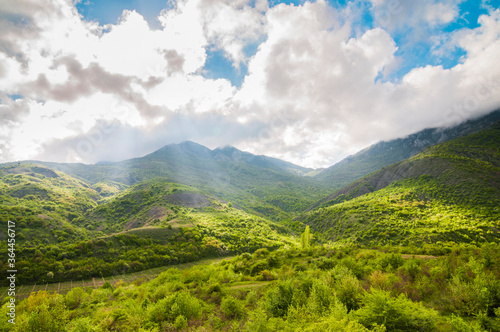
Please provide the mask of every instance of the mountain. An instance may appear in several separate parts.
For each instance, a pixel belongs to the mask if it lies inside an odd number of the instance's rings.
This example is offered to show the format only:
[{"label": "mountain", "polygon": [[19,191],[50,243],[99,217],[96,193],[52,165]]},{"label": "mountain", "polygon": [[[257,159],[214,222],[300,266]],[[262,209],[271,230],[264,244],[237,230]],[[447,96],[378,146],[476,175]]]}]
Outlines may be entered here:
[{"label": "mountain", "polygon": [[300,175],[306,175],[314,171],[314,169],[302,167],[279,159],[260,155],[254,155],[250,153],[241,151],[231,146],[225,146],[213,150],[213,155],[217,160],[235,162],[241,162],[264,168]]},{"label": "mountain", "polygon": [[237,205],[255,213],[280,218],[307,208],[327,194],[327,188],[318,181],[310,177],[302,176],[314,170],[274,158],[259,156],[230,147],[224,147],[211,150],[196,143],[187,141],[179,144],[170,144],[148,155],[119,162],[91,165],[78,164],[42,163],[46,167],[66,173],[91,185],[103,182],[110,182],[126,186],[131,186],[151,179],[162,178],[180,184],[194,187],[216,196],[223,201],[231,200]]},{"label": "mountain", "polygon": [[477,132],[490,126],[495,122],[500,120],[500,109],[487,115],[474,120],[470,120],[456,126],[445,128],[438,128],[426,129],[406,137],[385,142],[385,141],[377,143],[361,151],[322,171],[314,176],[314,178],[333,189],[339,189],[360,178],[372,172],[394,163],[407,159],[423,151],[428,147],[470,134]]},{"label": "mountain", "polygon": [[327,239],[334,240],[347,240],[367,244],[384,244],[388,243],[415,244],[430,242],[473,242],[477,243],[488,241],[498,242],[500,225],[500,121],[489,128],[476,133],[434,146],[404,161],[393,164],[369,175],[339,190],[316,204],[316,208],[306,213],[302,220]]},{"label": "mountain", "polygon": [[[294,246],[308,224],[314,232],[314,239],[319,242],[328,241],[352,242],[372,246],[390,244],[407,245],[431,242],[446,246],[450,243],[463,242],[471,243],[498,242],[500,211],[500,163],[499,158],[500,124],[496,123],[488,129],[434,146],[408,159],[389,165],[366,176],[335,192],[311,175],[311,170],[269,157],[255,155],[230,147],[223,147],[212,150],[192,142],[168,145],[148,155],[119,162],[92,165],[37,162],[11,163],[0,165],[0,225],[7,230],[7,220],[16,221],[16,267],[23,271],[21,282],[40,283],[116,275],[164,265],[253,251],[259,248],[274,249],[284,245]],[[4,281],[7,268],[5,259],[0,261]],[[7,253],[7,241],[0,241],[2,252]],[[6,232],[0,232],[0,239],[6,239]]]}]

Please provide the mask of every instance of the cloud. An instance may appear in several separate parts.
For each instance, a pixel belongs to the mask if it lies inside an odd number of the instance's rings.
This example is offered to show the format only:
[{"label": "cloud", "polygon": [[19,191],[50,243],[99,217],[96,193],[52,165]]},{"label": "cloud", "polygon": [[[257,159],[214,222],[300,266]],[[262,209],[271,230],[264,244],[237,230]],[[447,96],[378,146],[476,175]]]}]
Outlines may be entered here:
[{"label": "cloud", "polygon": [[94,163],[100,161],[118,161],[148,154],[162,147],[168,143],[180,143],[188,138],[194,141],[203,141],[204,145],[213,148],[233,142],[253,134],[261,129],[261,124],[257,123],[243,126],[235,121],[222,115],[208,114],[193,117],[188,114],[182,114],[178,113],[171,116],[168,120],[160,123],[146,131],[131,125],[121,123],[115,120],[107,121],[98,121],[88,130],[84,133],[60,139],[55,139],[47,142],[35,157],[38,160],[58,160],[64,162],[87,162]]},{"label": "cloud", "polygon": [[[118,160],[145,154],[172,142],[192,140],[211,147],[230,144],[251,152],[282,158],[302,165],[316,167],[327,166],[375,142],[407,135],[427,127],[452,124],[483,114],[500,106],[500,69],[497,64],[500,51],[500,11],[491,9],[489,13],[480,17],[478,28],[457,30],[444,35],[440,29],[460,16],[458,0],[409,2],[371,0],[375,27],[362,30],[356,26],[352,8],[334,8],[322,0],[297,6],[282,4],[270,7],[266,1],[184,0],[173,2],[159,15],[160,29],[152,29],[141,15],[134,11],[124,11],[118,24],[102,26],[83,20],[69,0],[52,0],[42,7],[37,2],[5,0],[0,5],[0,25],[3,29],[0,40],[0,161],[40,158],[45,160],[95,162],[101,160]],[[431,35],[440,37],[433,52],[444,54],[455,47],[467,52],[460,63],[448,69],[434,65],[413,66],[405,76],[387,81],[388,73],[404,60],[400,51],[405,43],[417,43]],[[233,87],[228,79],[207,79],[203,75],[207,54],[221,49],[236,69],[244,63],[249,66],[241,88]],[[255,54],[248,55],[244,48],[259,43]],[[401,40],[394,36],[406,33],[408,37]]]},{"label": "cloud", "polygon": [[267,41],[260,46],[259,51],[249,64],[249,71],[241,90],[236,95],[247,107],[255,110],[266,109],[268,113],[260,112],[253,116],[258,117],[266,113],[268,121],[272,122],[273,114],[280,111],[287,114],[281,126],[271,126],[264,137],[248,139],[242,146],[253,152],[263,149],[272,155],[310,166],[331,164],[343,157],[379,140],[386,140],[404,136],[427,127],[455,124],[497,108],[500,104],[499,89],[500,70],[495,61],[499,46],[497,13],[482,17],[479,28],[457,35],[457,44],[468,50],[468,57],[463,63],[449,70],[439,66],[429,66],[413,69],[399,81],[385,82],[376,79],[384,70],[398,61],[395,55],[398,46],[385,29],[377,28],[368,31],[356,38],[349,38],[349,27],[330,29],[328,25],[323,25],[320,18],[326,4],[320,2],[293,8],[284,6],[271,9],[266,15],[270,27]]},{"label": "cloud", "polygon": [[15,122],[20,122],[23,117],[29,113],[29,107],[25,100],[14,100],[10,98],[5,94],[0,94],[0,98],[1,102],[0,107],[0,122],[4,124],[9,124]]},{"label": "cloud", "polygon": [[236,1],[230,0],[219,1],[207,0],[202,0],[199,5],[203,15],[203,19],[205,27],[205,34],[208,41],[213,44],[216,48],[224,50],[227,58],[231,60],[237,69],[241,63],[246,63],[247,59],[244,50],[245,46],[259,40],[265,33],[265,11],[269,8],[267,2],[260,0],[255,2],[254,7],[250,6],[251,1],[245,0]]},{"label": "cloud", "polygon": [[413,36],[423,37],[426,35],[425,31],[439,25],[445,25],[453,21],[459,17],[459,5],[465,0],[446,0],[442,1],[432,0],[410,1],[391,0],[371,0],[373,17],[376,25],[392,32],[398,30],[402,32],[409,30],[413,31]]}]

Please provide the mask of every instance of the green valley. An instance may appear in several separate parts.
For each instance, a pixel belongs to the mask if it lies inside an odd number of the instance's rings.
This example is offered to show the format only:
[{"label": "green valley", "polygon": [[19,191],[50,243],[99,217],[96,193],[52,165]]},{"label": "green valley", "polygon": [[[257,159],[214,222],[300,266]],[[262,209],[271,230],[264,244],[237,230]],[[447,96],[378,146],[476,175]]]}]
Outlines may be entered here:
[{"label": "green valley", "polygon": [[[0,331],[280,331],[500,331],[500,123],[495,112],[486,117],[444,130],[432,129],[407,138],[379,144],[324,170],[313,170],[273,158],[258,156],[229,147],[211,150],[193,142],[168,145],[148,155],[120,162],[89,165],[27,161],[0,165],[0,224],[1,276],[7,286],[7,221],[15,222],[15,256],[18,284],[29,287],[75,281],[75,287],[62,294],[40,291],[19,302],[17,323],[14,329],[0,321]],[[172,267],[151,281],[139,279],[104,283],[105,279],[167,266]],[[413,139],[425,140],[416,153],[407,153]],[[102,280],[103,285],[79,287],[83,280]],[[195,263],[216,258],[218,263],[199,265]],[[4,314],[9,310],[6,296],[1,309]],[[175,266],[188,263],[195,266],[181,270]]]}]

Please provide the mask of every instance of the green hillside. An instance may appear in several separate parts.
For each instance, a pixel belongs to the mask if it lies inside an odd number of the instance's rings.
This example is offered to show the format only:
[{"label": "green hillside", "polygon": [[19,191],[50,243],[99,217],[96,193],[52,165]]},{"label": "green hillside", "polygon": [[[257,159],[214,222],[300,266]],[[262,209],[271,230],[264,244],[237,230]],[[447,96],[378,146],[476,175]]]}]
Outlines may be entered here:
[{"label": "green hillside", "polygon": [[[171,207],[179,213],[177,218],[166,223],[164,221],[121,232],[88,240],[68,242],[56,244],[38,244],[26,243],[17,245],[16,260],[16,268],[23,272],[18,275],[19,282],[34,284],[86,279],[93,277],[97,278],[139,271],[155,267],[195,261],[209,257],[226,256],[244,252],[252,252],[260,248],[274,249],[287,245],[293,245],[297,242],[289,235],[286,228],[281,225],[255,216],[225,205],[215,205],[195,208]],[[6,260],[1,260],[0,265],[3,277],[7,269]],[[0,243],[0,249],[7,253],[7,242]]]},{"label": "green hillside", "polygon": [[404,244],[430,242],[468,242],[475,243],[499,241],[500,215],[500,122],[489,129],[433,147],[407,160],[382,169],[340,190],[318,203],[318,207],[306,214],[302,220],[325,238],[332,240],[354,241],[365,244],[400,243]]},{"label": "green hillside", "polygon": [[217,197],[219,200],[230,201],[250,212],[274,218],[285,218],[302,211],[316,202],[328,193],[327,187],[311,177],[303,176],[313,170],[273,158],[258,156],[229,147],[211,150],[193,142],[183,142],[185,143],[168,145],[146,156],[115,163],[93,165],[44,163],[48,167],[61,171],[80,179],[90,185],[108,181],[128,186],[138,184],[152,179],[161,178],[184,185],[191,186]]},{"label": "green hillside", "polygon": [[212,197],[193,187],[182,185],[158,178],[154,180],[149,180],[126,189],[73,221],[76,224],[89,230],[100,232],[104,234],[114,233],[144,226],[157,226],[171,224],[185,224],[187,221],[185,217],[186,213],[192,209],[197,209],[207,207],[221,207],[222,203],[212,196]]},{"label": "green hillside", "polygon": [[426,129],[406,137],[387,141],[379,142],[369,147],[314,175],[314,178],[327,185],[332,189],[339,189],[350,184],[358,179],[382,168],[407,159],[423,151],[428,147],[471,134],[487,128],[496,122],[500,120],[500,109],[485,116],[472,120],[447,128],[438,128]]},{"label": "green hillside", "polygon": [[[72,221],[98,205],[98,202],[101,198],[100,193],[84,182],[71,177],[63,173],[32,163],[22,163],[5,166],[0,168],[0,218],[3,229],[7,227],[7,219],[16,222],[18,234],[18,241],[24,241],[33,243],[52,242],[58,242],[86,238],[87,232],[83,229],[76,226]],[[5,239],[5,232],[0,233],[1,240]]]}]

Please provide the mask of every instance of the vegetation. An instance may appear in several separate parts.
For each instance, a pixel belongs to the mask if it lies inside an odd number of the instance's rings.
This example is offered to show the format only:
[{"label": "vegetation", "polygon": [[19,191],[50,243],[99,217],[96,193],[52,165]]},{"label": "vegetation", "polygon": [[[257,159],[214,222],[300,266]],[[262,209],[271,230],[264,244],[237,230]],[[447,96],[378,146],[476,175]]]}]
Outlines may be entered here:
[{"label": "vegetation", "polygon": [[458,242],[472,243],[499,242],[498,230],[500,217],[500,154],[498,142],[500,141],[500,125],[498,124],[487,130],[433,147],[414,157],[376,172],[331,195],[320,207],[305,214],[303,221],[316,231],[321,233],[324,239],[351,241],[369,245],[384,244],[416,244],[440,242],[447,246]]},{"label": "vegetation", "polygon": [[[185,211],[184,218],[190,221],[190,226],[174,227],[170,224],[157,227],[144,227],[105,237],[71,243],[40,245],[35,246],[19,245],[16,251],[16,268],[22,272],[18,274],[18,281],[22,283],[41,283],[88,279],[92,277],[104,277],[139,271],[155,267],[195,261],[204,258],[225,256],[243,252],[252,252],[260,248],[275,249],[286,244],[292,244],[293,240],[278,233],[283,227],[264,219],[249,215],[233,208],[225,207],[219,210],[208,207],[197,211]],[[5,260],[0,262],[3,275],[8,269]],[[7,252],[7,242],[3,241],[0,251]],[[51,277],[46,273],[52,272]]]},{"label": "vegetation", "polygon": [[[71,286],[59,293],[39,291],[16,304],[16,326],[0,319],[0,331],[368,331],[500,331],[500,122],[487,129],[432,147],[408,159],[387,166],[336,191],[318,181],[322,172],[313,176],[312,170],[271,158],[251,155],[230,147],[210,150],[191,142],[167,146],[147,156],[122,162],[93,165],[22,162],[0,165],[0,251],[3,258],[9,253],[6,239],[7,219],[16,222],[15,264],[18,285],[30,290],[41,284],[58,283],[68,281]],[[117,276],[166,266],[173,266],[151,281],[132,277],[116,282]],[[447,130],[456,136],[482,128],[486,120]],[[221,262],[181,270],[174,267],[208,258],[217,259]],[[394,157],[405,152],[407,139],[393,144]],[[2,284],[6,285],[7,259],[1,259],[0,266]],[[6,316],[9,297],[5,297],[0,310]],[[373,156],[357,160],[370,165]],[[84,279],[93,280],[93,287],[85,287]]]},{"label": "vegetation", "polygon": [[[5,320],[0,320],[0,331],[320,331],[497,331],[500,327],[500,245],[485,245],[480,248],[469,245],[455,245],[448,253],[438,256],[405,256],[410,247],[389,247],[378,250],[359,249],[353,246],[333,247],[314,245],[306,249],[291,248],[274,251],[259,250],[252,254],[244,253],[234,258],[209,265],[195,266],[187,270],[169,269],[150,282],[116,283],[112,285],[108,283],[97,289],[76,287],[64,295],[39,291],[17,305],[16,325],[12,328]],[[0,310],[6,312],[8,303],[4,303]]]}]

